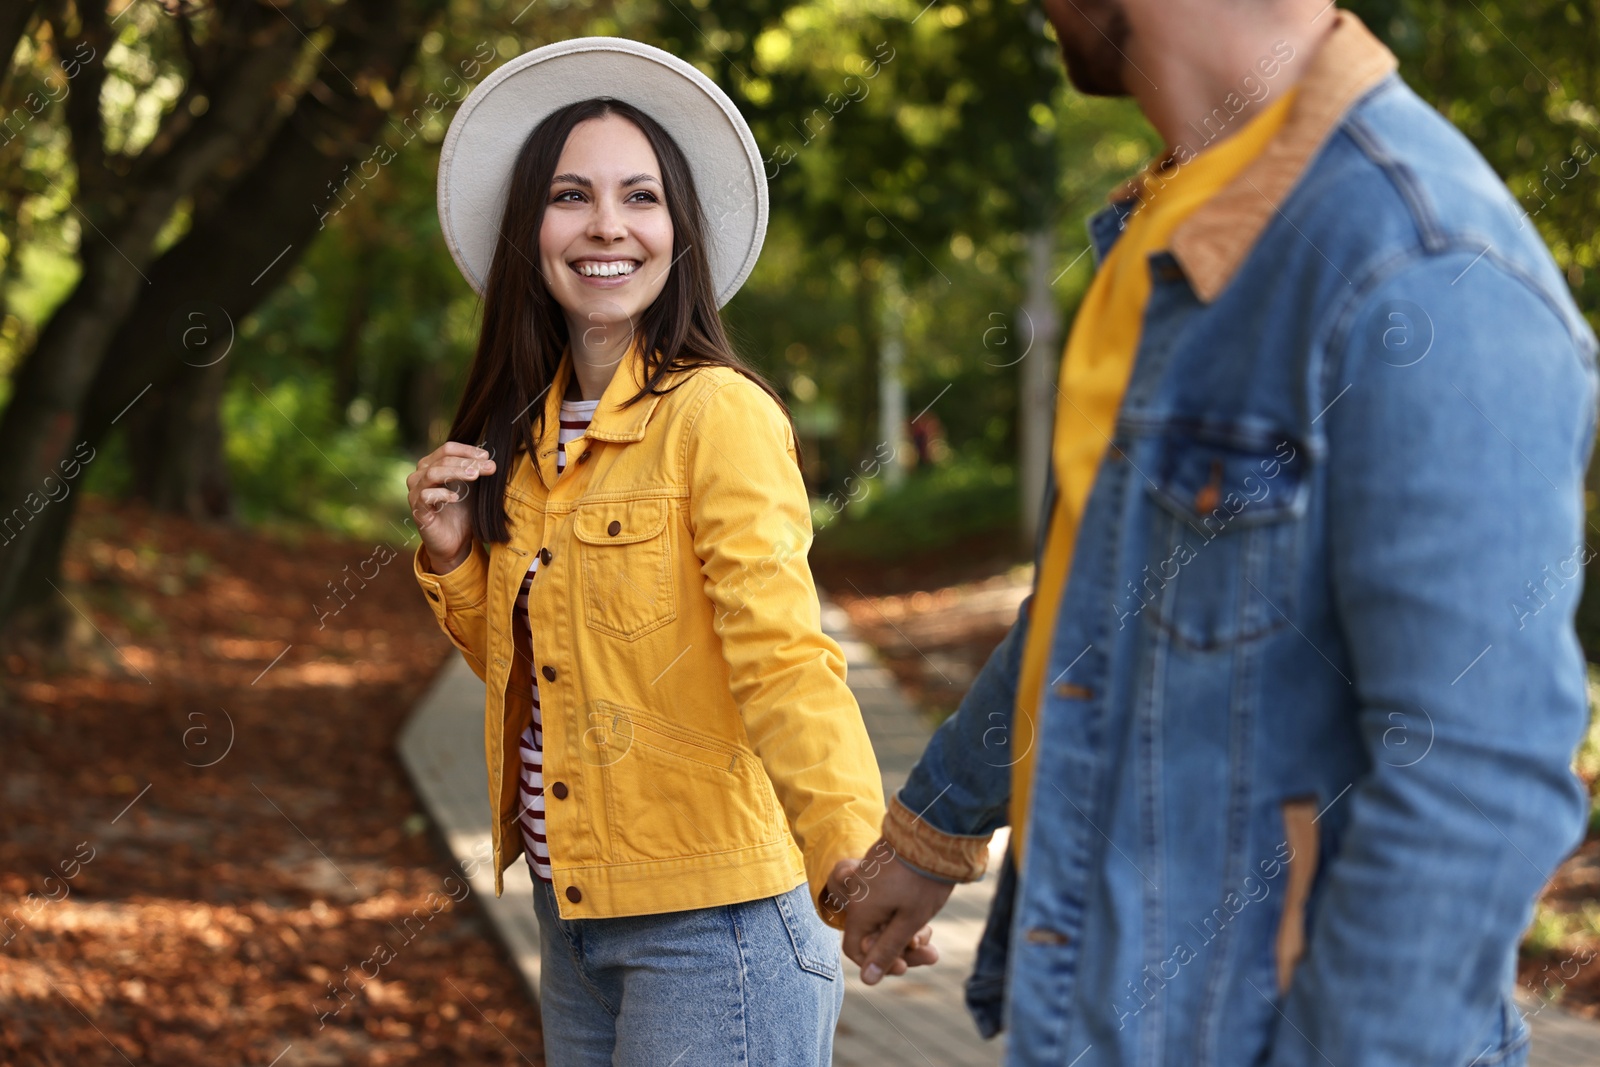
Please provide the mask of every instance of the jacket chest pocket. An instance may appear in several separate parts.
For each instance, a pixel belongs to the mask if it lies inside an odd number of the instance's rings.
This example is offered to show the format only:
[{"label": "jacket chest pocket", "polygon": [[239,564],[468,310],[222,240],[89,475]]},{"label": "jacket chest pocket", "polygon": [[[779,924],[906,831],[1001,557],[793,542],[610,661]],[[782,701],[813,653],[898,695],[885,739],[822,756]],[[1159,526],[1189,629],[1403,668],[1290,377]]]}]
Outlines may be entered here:
[{"label": "jacket chest pocket", "polygon": [[575,509],[573,522],[581,570],[586,624],[592,629],[624,640],[634,640],[672,621],[676,615],[672,549],[671,501],[662,498],[586,503]]},{"label": "jacket chest pocket", "polygon": [[1164,440],[1148,486],[1155,506],[1147,564],[1124,595],[1133,610],[1150,612],[1157,627],[1188,648],[1200,651],[1223,649],[1264,636],[1292,623],[1297,595],[1299,541],[1307,491],[1302,450],[1286,436],[1260,438],[1261,444],[1216,443],[1190,436],[1175,436]]}]

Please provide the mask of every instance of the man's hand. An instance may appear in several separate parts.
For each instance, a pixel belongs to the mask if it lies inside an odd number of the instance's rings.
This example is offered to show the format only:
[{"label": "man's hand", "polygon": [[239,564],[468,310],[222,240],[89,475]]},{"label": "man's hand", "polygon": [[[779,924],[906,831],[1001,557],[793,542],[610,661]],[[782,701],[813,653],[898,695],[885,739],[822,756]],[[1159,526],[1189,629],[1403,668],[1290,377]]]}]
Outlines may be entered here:
[{"label": "man's hand", "polygon": [[846,957],[861,967],[862,982],[874,986],[885,974],[902,974],[907,966],[932,964],[939,958],[927,924],[949,898],[954,886],[923,876],[900,863],[892,846],[880,838],[863,860],[841,859],[830,875],[827,890],[832,897],[844,904],[845,928],[842,947]]}]

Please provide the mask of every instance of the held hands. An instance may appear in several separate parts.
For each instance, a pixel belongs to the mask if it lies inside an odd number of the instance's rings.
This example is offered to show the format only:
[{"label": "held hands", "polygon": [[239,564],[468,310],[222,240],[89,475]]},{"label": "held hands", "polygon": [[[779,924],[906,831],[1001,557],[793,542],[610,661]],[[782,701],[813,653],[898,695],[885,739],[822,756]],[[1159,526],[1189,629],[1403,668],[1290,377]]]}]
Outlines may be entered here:
[{"label": "held hands", "polygon": [[865,859],[842,859],[831,872],[826,895],[843,908],[845,925],[842,951],[861,968],[862,982],[874,986],[884,975],[903,975],[908,967],[936,963],[940,955],[931,942],[931,929],[927,924],[952,894],[953,886],[921,875],[899,862],[893,847],[880,837]]},{"label": "held hands", "polygon": [[495,464],[484,449],[453,441],[444,444],[420,460],[415,471],[407,477],[409,503],[433,574],[445,574],[459,566],[471,552],[473,530],[467,501],[469,485],[481,475],[494,472]]}]

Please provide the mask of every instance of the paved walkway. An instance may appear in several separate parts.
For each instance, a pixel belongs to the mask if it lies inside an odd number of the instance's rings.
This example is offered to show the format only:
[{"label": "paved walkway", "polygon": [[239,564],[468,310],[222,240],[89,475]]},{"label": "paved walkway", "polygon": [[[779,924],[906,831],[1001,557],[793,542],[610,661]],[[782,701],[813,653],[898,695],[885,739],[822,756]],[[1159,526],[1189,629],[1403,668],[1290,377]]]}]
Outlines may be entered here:
[{"label": "paved walkway", "polygon": [[[538,929],[531,903],[531,881],[525,864],[516,863],[506,872],[504,896],[495,899],[489,860],[489,826],[482,726],[483,686],[458,656],[453,656],[414,712],[399,740],[400,755],[423,801],[457,860],[470,872],[472,890],[535,998],[539,979]],[[859,983],[854,966],[847,965],[847,993],[835,1045],[835,1067],[881,1067],[885,1064],[937,1067],[986,1067],[1000,1063],[1004,1039],[981,1041],[964,1009],[961,985],[970,968],[993,888],[993,873],[980,883],[958,887],[933,925],[942,963],[869,988]],[[882,768],[886,794],[898,788],[924,746],[929,731],[866,644],[855,637],[843,609],[824,601],[823,626],[846,650],[850,685],[859,701]],[[1574,1018],[1547,1007],[1532,1018],[1535,1040],[1530,1067],[1600,1067],[1600,1024]],[[994,871],[1004,842],[1002,833],[995,842]]]}]

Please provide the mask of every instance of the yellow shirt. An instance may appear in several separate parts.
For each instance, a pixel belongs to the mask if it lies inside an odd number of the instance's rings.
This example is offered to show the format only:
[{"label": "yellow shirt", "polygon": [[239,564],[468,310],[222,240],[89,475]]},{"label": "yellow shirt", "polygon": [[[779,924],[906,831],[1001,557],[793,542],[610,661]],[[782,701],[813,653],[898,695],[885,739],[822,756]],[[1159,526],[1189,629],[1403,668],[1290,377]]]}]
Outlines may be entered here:
[{"label": "yellow shirt", "polygon": [[1141,202],[1092,282],[1076,317],[1063,355],[1051,453],[1058,489],[1039,571],[1017,692],[1015,742],[1024,752],[1013,767],[1010,808],[1011,844],[1020,871],[1032,773],[1038,711],[1044,694],[1044,675],[1058,610],[1071,565],[1077,531],[1097,471],[1112,438],[1117,415],[1132,370],[1151,284],[1147,257],[1165,248],[1178,225],[1236,176],[1259,155],[1285,122],[1294,96],[1292,89],[1228,139],[1164,173],[1148,168],[1136,181]]}]

